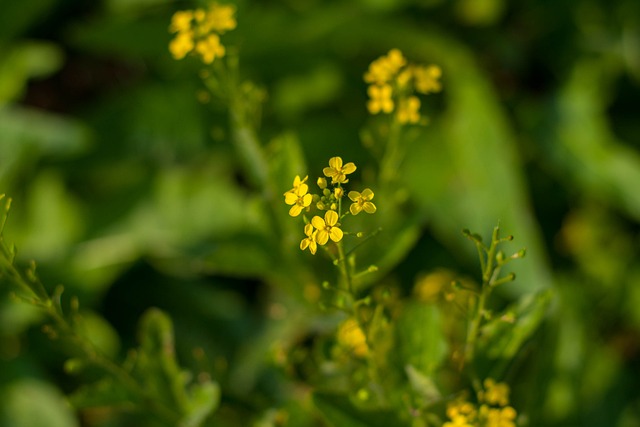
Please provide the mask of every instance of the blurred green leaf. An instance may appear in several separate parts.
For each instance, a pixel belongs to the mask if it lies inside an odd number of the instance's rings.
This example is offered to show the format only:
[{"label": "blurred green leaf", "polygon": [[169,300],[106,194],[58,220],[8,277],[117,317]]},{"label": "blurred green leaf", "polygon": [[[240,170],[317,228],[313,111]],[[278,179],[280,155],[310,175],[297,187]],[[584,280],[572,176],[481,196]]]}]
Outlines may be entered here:
[{"label": "blurred green leaf", "polygon": [[514,358],[526,340],[530,338],[544,319],[548,311],[549,306],[552,300],[553,292],[550,290],[524,296],[516,303],[507,309],[501,314],[496,316],[481,329],[479,344],[490,358],[510,360]]},{"label": "blurred green leaf", "polygon": [[220,399],[220,390],[217,384],[209,381],[193,385],[189,390],[189,401],[184,416],[181,421],[180,427],[196,427],[201,425],[205,420],[216,408]]},{"label": "blurred green leaf", "polygon": [[430,376],[443,360],[447,353],[447,347],[440,312],[436,306],[409,300],[404,306],[395,326],[398,339],[398,350],[402,358],[404,365],[410,365],[426,376]]},{"label": "blurred green leaf", "polygon": [[415,393],[421,397],[424,405],[429,405],[441,399],[442,396],[438,388],[432,379],[421,372],[411,365],[406,365],[405,370],[411,386]]},{"label": "blurred green leaf", "polygon": [[392,412],[386,411],[372,411],[360,410],[354,406],[346,395],[341,395],[318,392],[313,394],[313,402],[329,424],[334,427],[381,427],[396,426],[401,427],[407,425],[396,417]]},{"label": "blurred green leaf", "polygon": [[89,384],[84,384],[73,392],[69,397],[70,402],[75,408],[80,409],[111,406],[123,406],[133,408],[135,397],[130,394],[124,385],[116,381],[112,378],[105,378],[95,383]]},{"label": "blurred green leaf", "polygon": [[75,331],[93,344],[92,345],[104,355],[110,358],[114,358],[118,353],[120,346],[120,342],[118,334],[108,322],[101,316],[97,313],[85,310],[80,313],[79,321],[74,322],[74,326],[77,330]]},{"label": "blurred green leaf", "polygon": [[23,93],[26,88],[28,80],[32,78],[44,77],[56,71],[62,66],[63,56],[61,49],[53,43],[32,41],[28,42],[17,43],[0,54],[0,105],[18,99]]},{"label": "blurred green leaf", "polygon": [[59,391],[47,383],[32,379],[22,379],[5,385],[0,390],[0,425],[16,427],[75,427],[79,425],[67,402]]},{"label": "blurred green leaf", "polygon": [[29,27],[33,26],[43,19],[52,7],[56,5],[56,0],[26,0],[19,2],[7,1],[3,1],[2,6],[2,14],[0,14],[0,39],[8,39],[13,38],[26,31]]}]

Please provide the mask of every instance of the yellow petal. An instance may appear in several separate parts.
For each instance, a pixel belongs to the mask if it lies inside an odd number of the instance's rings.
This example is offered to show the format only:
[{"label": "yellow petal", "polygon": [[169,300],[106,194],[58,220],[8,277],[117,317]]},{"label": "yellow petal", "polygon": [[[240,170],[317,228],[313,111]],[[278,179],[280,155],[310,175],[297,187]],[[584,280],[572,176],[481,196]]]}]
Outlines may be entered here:
[{"label": "yellow petal", "polygon": [[337,212],[330,210],[325,213],[325,223],[329,226],[335,226],[335,225],[338,221],[339,217],[337,213]]},{"label": "yellow petal", "polygon": [[342,168],[342,172],[345,174],[350,174],[354,172],[357,168],[353,162],[349,162]]},{"label": "yellow petal", "polygon": [[305,194],[302,198],[302,204],[304,207],[308,207],[311,204],[313,197],[311,194]]},{"label": "yellow petal", "polygon": [[329,233],[324,229],[322,229],[317,231],[316,238],[317,244],[322,245],[326,244],[329,238]]},{"label": "yellow petal", "polygon": [[300,249],[304,251],[309,245],[310,243],[309,239],[306,238],[302,240],[300,244]]},{"label": "yellow petal", "polygon": [[324,168],[323,169],[323,174],[328,177],[332,177],[336,175],[338,172],[334,169],[330,167],[326,167]]},{"label": "yellow petal", "polygon": [[292,206],[289,211],[289,215],[293,217],[297,216],[301,213],[303,208],[300,205],[296,204]]},{"label": "yellow petal", "polygon": [[337,171],[339,171],[342,167],[343,162],[341,158],[342,157],[332,157],[329,161],[329,166]]},{"label": "yellow petal", "polygon": [[314,228],[312,224],[306,224],[304,228],[304,232],[307,236],[311,237],[314,231]]},{"label": "yellow petal", "polygon": [[322,230],[326,228],[325,220],[318,216],[314,216],[311,221],[312,226],[319,230]]},{"label": "yellow petal", "polygon": [[377,208],[376,207],[373,203],[369,202],[365,202],[362,207],[366,213],[372,214],[376,212]]},{"label": "yellow petal", "polygon": [[357,203],[353,203],[350,207],[350,213],[351,211],[352,215],[356,215],[361,212],[362,208],[362,206],[361,205]]},{"label": "yellow petal", "polygon": [[369,188],[365,188],[362,193],[362,197],[367,200],[371,200],[374,196],[374,193]]},{"label": "yellow petal", "polygon": [[348,196],[351,200],[355,202],[358,201],[361,196],[361,195],[359,192],[355,191],[350,191],[348,194]]},{"label": "yellow petal", "polygon": [[288,205],[292,205],[296,204],[296,203],[299,198],[295,193],[289,192],[287,193],[285,193],[285,203]]},{"label": "yellow petal", "polygon": [[309,250],[314,256],[317,250],[317,245],[315,241],[311,241],[309,245]]},{"label": "yellow petal", "polygon": [[338,242],[342,239],[343,235],[343,234],[342,230],[336,227],[332,227],[330,231],[330,237],[334,242]]}]

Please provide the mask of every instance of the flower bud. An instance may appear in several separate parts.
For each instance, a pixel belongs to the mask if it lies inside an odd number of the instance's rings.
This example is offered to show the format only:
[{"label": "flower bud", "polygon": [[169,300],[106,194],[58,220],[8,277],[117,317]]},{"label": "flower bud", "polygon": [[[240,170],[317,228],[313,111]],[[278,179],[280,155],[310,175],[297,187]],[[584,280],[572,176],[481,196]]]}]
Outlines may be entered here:
[{"label": "flower bud", "polygon": [[319,177],[317,181],[317,184],[320,189],[324,190],[327,186],[327,181],[325,178],[321,177]]}]

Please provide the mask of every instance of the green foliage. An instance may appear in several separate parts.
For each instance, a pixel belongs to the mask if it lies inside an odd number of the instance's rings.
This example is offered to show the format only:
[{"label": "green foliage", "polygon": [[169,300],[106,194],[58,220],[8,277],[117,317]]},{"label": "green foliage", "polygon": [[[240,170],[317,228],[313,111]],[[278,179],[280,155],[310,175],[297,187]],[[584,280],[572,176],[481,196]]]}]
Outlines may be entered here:
[{"label": "green foliage", "polygon": [[[5,4],[0,22],[0,191],[15,198],[8,223],[9,197],[0,199],[0,424],[23,426],[337,426],[384,425],[441,426],[449,420],[447,409],[463,398],[480,409],[489,378],[509,385],[517,425],[631,426],[640,423],[637,379],[640,288],[638,241],[640,165],[638,107],[640,9],[637,0],[551,2],[487,0],[404,0],[235,2],[237,28],[220,35],[226,56],[204,65],[196,54],[176,62],[167,48],[172,13],[209,3],[159,0],[72,2],[29,0]],[[342,246],[330,242],[314,256],[299,250],[304,224],[289,217],[283,199],[295,176],[309,176],[310,194],[328,159],[335,156],[357,164],[349,189],[371,188],[378,212],[340,218]],[[398,126],[394,114],[368,114],[366,67],[394,47],[412,64],[440,66],[442,91],[419,98],[422,123]],[[528,252],[519,251],[499,231],[508,231]],[[344,198],[341,214],[349,211],[350,199]],[[489,239],[482,236],[498,223]]]}]

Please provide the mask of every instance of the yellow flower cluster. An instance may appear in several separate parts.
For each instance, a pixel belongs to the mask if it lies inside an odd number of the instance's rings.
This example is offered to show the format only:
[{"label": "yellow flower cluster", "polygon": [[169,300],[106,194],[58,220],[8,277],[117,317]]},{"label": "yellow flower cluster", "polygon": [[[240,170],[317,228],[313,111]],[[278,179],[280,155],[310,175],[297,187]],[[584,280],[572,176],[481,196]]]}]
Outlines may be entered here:
[{"label": "yellow flower cluster", "polygon": [[[304,231],[305,236],[300,243],[300,250],[308,249],[312,254],[316,253],[318,246],[326,245],[330,240],[337,243],[341,241],[344,235],[340,222],[347,214],[356,215],[363,211],[370,214],[376,213],[377,208],[372,201],[374,194],[371,189],[365,188],[362,192],[350,191],[347,196],[352,202],[347,212],[342,213],[342,203],[345,193],[343,185],[349,182],[347,176],[353,173],[357,168],[353,162],[344,163],[341,157],[332,157],[329,161],[329,166],[323,169],[324,177],[318,178],[317,184],[321,191],[321,194],[309,194],[308,177],[295,176],[292,188],[284,193],[285,203],[290,206],[289,215],[297,218],[302,212],[305,224]],[[310,213],[313,209],[325,213],[308,218],[305,213]],[[329,183],[327,178],[332,179]]]},{"label": "yellow flower cluster", "polygon": [[409,64],[399,49],[391,49],[386,56],[382,56],[372,62],[364,76],[365,82],[370,84],[367,91],[369,98],[367,109],[372,114],[384,113],[389,114],[396,110],[396,120],[402,124],[412,124],[419,123],[421,118],[419,111],[421,104],[420,100],[414,93],[426,95],[430,93],[438,92],[442,89],[439,80],[441,76],[441,69],[436,65],[424,66]]},{"label": "yellow flower cluster", "polygon": [[234,16],[235,12],[235,7],[231,5],[221,5],[214,2],[207,10],[201,9],[178,11],[173,15],[169,31],[176,34],[169,45],[169,49],[174,59],[178,60],[182,59],[188,54],[193,52],[200,56],[201,60],[208,65],[216,59],[225,56],[225,48],[220,41],[220,36],[229,30],[235,29],[237,24]]},{"label": "yellow flower cluster", "polygon": [[447,417],[451,420],[444,423],[442,427],[516,427],[515,421],[517,414],[516,410],[509,405],[509,386],[504,383],[497,383],[493,380],[489,378],[484,381],[484,389],[477,394],[478,400],[478,404],[471,403],[462,398],[449,403],[447,407]]},{"label": "yellow flower cluster", "polygon": [[356,320],[352,318],[349,318],[341,323],[338,329],[337,336],[338,344],[352,352],[356,357],[365,358],[369,350],[366,340],[366,336]]}]

